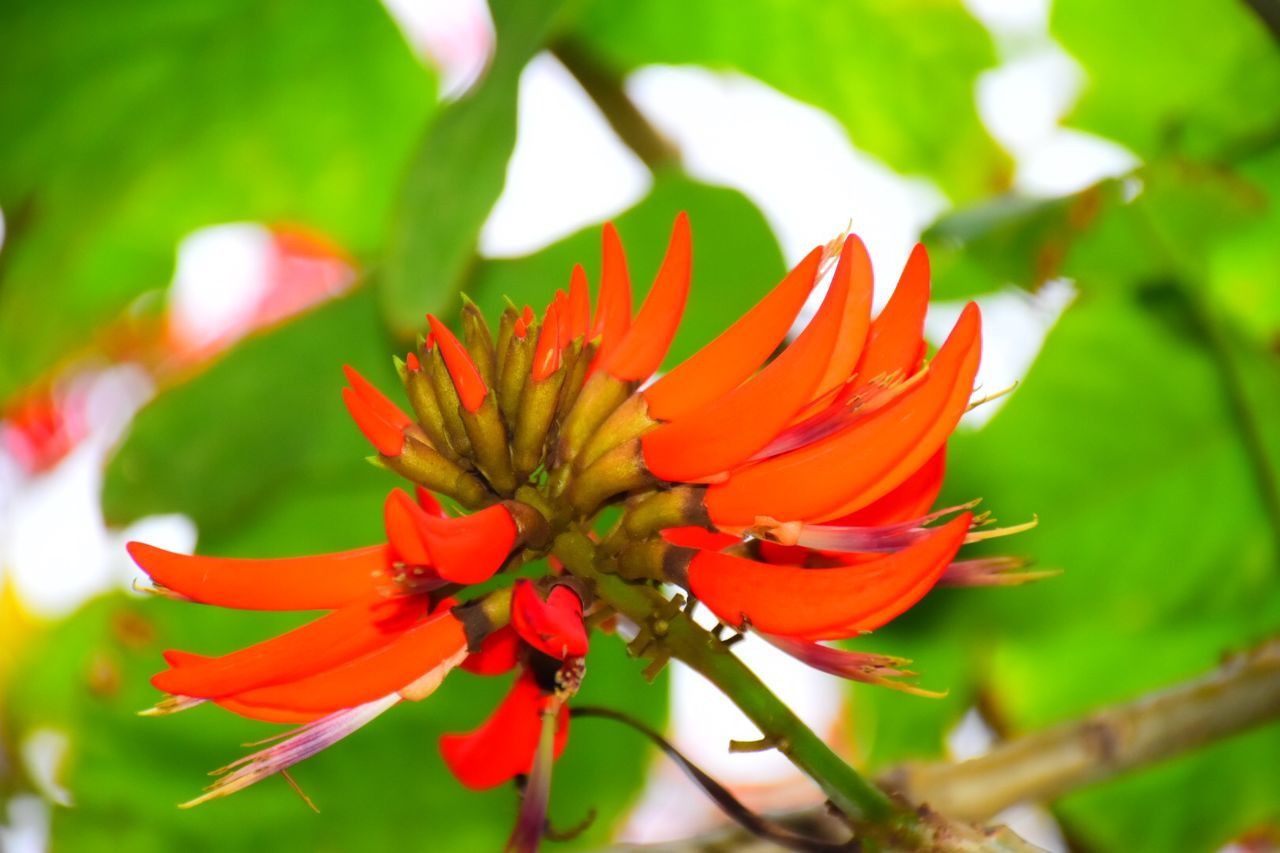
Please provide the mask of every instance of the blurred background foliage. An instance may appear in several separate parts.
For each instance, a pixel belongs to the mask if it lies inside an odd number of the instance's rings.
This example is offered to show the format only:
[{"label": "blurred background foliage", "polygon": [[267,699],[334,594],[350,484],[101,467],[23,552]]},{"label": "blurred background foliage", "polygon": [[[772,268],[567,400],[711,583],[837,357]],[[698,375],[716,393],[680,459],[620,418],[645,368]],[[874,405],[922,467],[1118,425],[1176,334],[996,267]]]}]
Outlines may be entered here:
[{"label": "blurred background foliage", "polygon": [[[272,556],[354,546],[380,536],[379,504],[392,479],[361,461],[366,451],[339,403],[337,366],[349,361],[385,388],[395,379],[387,356],[419,330],[424,311],[455,312],[464,291],[493,316],[504,297],[541,306],[575,261],[599,269],[598,224],[521,258],[481,259],[476,250],[515,150],[520,72],[546,49],[580,58],[605,87],[650,64],[690,65],[745,74],[829,114],[861,152],[942,192],[945,210],[926,230],[939,298],[950,300],[1041,289],[1065,278],[1077,291],[1024,380],[989,423],[952,441],[950,502],[981,496],[1006,521],[1037,512],[1040,528],[1001,545],[1065,572],[1055,580],[1017,589],[943,591],[860,646],[914,657],[927,686],[950,689],[939,702],[858,686],[848,691],[850,758],[871,770],[945,754],[945,736],[974,705],[1001,736],[1029,730],[1184,679],[1276,631],[1280,618],[1280,62],[1272,2],[1054,0],[1048,31],[1084,71],[1083,91],[1062,122],[1127,147],[1138,165],[1062,196],[1016,191],[1013,159],[984,126],[975,94],[980,76],[999,62],[997,42],[965,5],[951,0],[492,2],[497,47],[485,75],[461,97],[438,99],[436,73],[413,53],[385,8],[372,0],[97,4],[74,0],[7,0],[0,12],[0,203],[7,233],[0,255],[0,400],[16,401],[77,359],[147,357],[180,239],[197,228],[235,220],[295,224],[332,241],[359,276],[347,294],[259,330],[213,359],[156,372],[161,391],[140,413],[106,468],[102,507],[111,525],[178,511],[194,519],[205,553]],[[75,805],[51,810],[54,849],[213,850],[499,849],[513,813],[513,792],[464,793],[445,774],[433,743],[438,732],[474,726],[495,702],[503,686],[460,674],[428,702],[400,708],[298,773],[324,810],[317,819],[275,782],[188,813],[172,807],[262,728],[205,707],[162,720],[138,719],[162,647],[228,650],[275,631],[280,622],[110,594],[57,622],[32,620],[5,585],[0,619],[0,796],[37,787],[20,758],[25,737],[53,727],[70,739],[57,779]],[[1280,820],[1280,729],[1272,726],[1067,797],[1052,805],[1068,843],[1077,850],[1207,850]],[[741,192],[700,182],[682,170],[678,151],[638,147],[654,178],[650,191],[616,219],[643,291],[676,210],[688,210],[697,236],[694,296],[672,359],[710,339],[784,272],[783,253],[766,217]],[[566,826],[597,809],[596,823],[572,847],[607,841],[639,793],[651,758],[637,738],[585,723],[557,768],[552,816]],[[618,643],[595,644],[585,701],[623,707],[657,725],[667,716],[665,682],[646,686]]]}]

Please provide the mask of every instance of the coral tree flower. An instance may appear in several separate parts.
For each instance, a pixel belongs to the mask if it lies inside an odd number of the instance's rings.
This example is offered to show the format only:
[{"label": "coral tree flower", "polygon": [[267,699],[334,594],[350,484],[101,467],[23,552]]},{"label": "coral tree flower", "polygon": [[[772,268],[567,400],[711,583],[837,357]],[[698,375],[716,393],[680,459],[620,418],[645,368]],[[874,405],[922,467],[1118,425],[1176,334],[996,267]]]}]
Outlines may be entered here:
[{"label": "coral tree flower", "polygon": [[[587,272],[576,266],[542,313],[508,303],[495,335],[474,303],[464,302],[460,335],[433,315],[421,344],[396,362],[410,410],[401,408],[349,366],[342,396],[354,423],[376,451],[372,461],[416,484],[417,500],[395,489],[384,504],[386,542],[335,554],[268,561],[182,556],[134,542],[129,551],[165,596],[226,608],[330,611],[288,633],[216,659],[175,650],[152,683],[167,694],[155,714],[210,701],[245,717],[302,725],[275,743],[229,766],[200,801],[241,789],[325,748],[405,699],[423,699],[456,667],[486,678],[517,672],[507,697],[479,728],[439,739],[446,764],[464,785],[477,789],[524,779],[524,807],[510,846],[532,850],[543,833],[551,767],[568,740],[567,704],[584,675],[589,623],[613,624],[609,601],[597,600],[591,573],[576,577],[557,560],[561,537],[590,529],[608,505],[623,505],[622,518],[593,544],[595,569],[645,585],[678,584],[738,631],[754,630],[779,647],[829,673],[904,689],[905,660],[820,645],[873,630],[904,612],[939,583],[974,586],[1013,583],[1036,577],[1008,558],[955,559],[962,544],[1019,530],[996,528],[971,505],[933,509],[945,473],[946,442],[970,403],[981,347],[979,309],[970,304],[931,359],[922,334],[931,278],[924,248],[916,246],[887,305],[873,320],[871,262],[856,236],[813,250],[760,302],[697,353],[651,383],[674,337],[690,288],[694,260],[688,220],[680,214],[653,285],[634,315],[627,258],[613,226],[604,226],[599,289],[593,306]],[[813,290],[829,279],[817,314],[789,344],[786,336]],[[555,569],[545,577],[508,582],[506,573],[545,556]],[[445,496],[465,513],[450,518],[433,495]]]}]

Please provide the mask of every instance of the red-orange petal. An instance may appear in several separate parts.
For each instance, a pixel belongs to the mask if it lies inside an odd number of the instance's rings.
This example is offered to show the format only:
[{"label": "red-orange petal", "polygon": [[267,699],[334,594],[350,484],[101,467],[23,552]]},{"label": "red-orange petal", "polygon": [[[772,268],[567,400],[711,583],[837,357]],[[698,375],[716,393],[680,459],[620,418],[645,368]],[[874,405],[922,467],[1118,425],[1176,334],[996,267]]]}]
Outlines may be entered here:
[{"label": "red-orange petal", "polygon": [[922,244],[917,244],[912,251],[891,297],[871,326],[866,346],[857,369],[860,380],[864,382],[896,372],[908,377],[918,370],[924,353],[923,329],[930,293],[930,268],[927,252]]},{"label": "red-orange petal", "polygon": [[380,418],[390,424],[402,429],[409,426],[413,421],[406,414],[371,383],[349,365],[343,365],[344,373],[353,390]]},{"label": "red-orange petal", "polygon": [[[507,696],[491,716],[478,728],[467,734],[447,734],[440,737],[439,746],[446,765],[462,784],[474,790],[491,788],[531,771],[541,728],[541,715],[548,699],[529,672],[524,672],[516,680]],[[560,757],[568,737],[568,709],[566,704],[560,711],[555,741],[555,756]]]},{"label": "red-orange petal", "polygon": [[840,267],[846,267],[844,274],[848,277],[849,295],[844,306],[844,313],[835,345],[831,349],[829,362],[813,396],[816,400],[846,382],[853,373],[863,351],[869,329],[873,286],[871,263],[864,244],[858,237],[851,235],[845,241],[836,274],[840,276]]},{"label": "red-orange petal", "polygon": [[461,661],[466,649],[467,641],[462,625],[447,608],[438,608],[435,613],[404,631],[387,644],[369,653],[335,667],[295,681],[252,689],[236,695],[233,699],[253,706],[323,714],[369,702],[405,688],[438,668],[440,678]]},{"label": "red-orange petal", "polygon": [[558,327],[557,339],[561,348],[567,347],[573,339],[572,326],[573,320],[568,296],[563,289],[557,289],[554,298],[556,308]]},{"label": "red-orange petal", "polygon": [[672,421],[733,390],[757,370],[782,342],[813,287],[822,253],[822,248],[816,248],[807,256],[766,296],[717,338],[667,373],[642,392],[646,402],[649,416],[659,421]]},{"label": "red-orange petal", "polygon": [[582,603],[578,595],[566,586],[558,585],[552,588],[544,602],[533,584],[527,579],[516,580],[511,609],[511,625],[523,640],[536,649],[554,658],[563,659],[570,656],[582,656],[587,653],[588,641],[583,619]]},{"label": "red-orange petal", "polygon": [[441,518],[449,518],[448,514],[439,500],[433,493],[421,485],[415,486],[415,496],[420,507],[429,515]]},{"label": "red-orange petal", "polygon": [[513,628],[507,626],[491,633],[483,640],[479,649],[468,656],[462,663],[463,669],[474,674],[488,676],[506,673],[515,667],[518,662],[522,640]]},{"label": "red-orange petal", "polygon": [[854,566],[814,569],[768,564],[717,552],[699,552],[689,566],[690,592],[726,622],[739,626],[744,619],[761,632],[809,639],[848,636],[877,628],[911,607],[935,584],[962,544],[973,515],[964,513],[904,550]]},{"label": "red-orange petal", "polygon": [[448,327],[433,315],[428,315],[427,318],[462,405],[469,412],[475,413],[484,402],[488,390],[480,373],[469,353]]},{"label": "red-orange petal", "polygon": [[422,513],[414,519],[422,531],[431,556],[431,564],[439,576],[456,583],[475,584],[488,580],[505,562],[514,544],[518,531],[509,510],[499,503],[464,516],[441,519]]},{"label": "red-orange petal", "polygon": [[571,275],[568,300],[569,334],[567,340],[571,341],[578,338],[586,338],[590,324],[590,301],[589,284],[585,270],[580,264],[576,264],[573,269]]},{"label": "red-orange petal", "polygon": [[351,388],[345,386],[342,390],[342,397],[350,415],[360,431],[379,453],[389,457],[397,457],[402,452],[405,440],[403,428],[387,421],[378,414],[368,401]]},{"label": "red-orange petal", "polygon": [[734,545],[740,542],[740,537],[716,531],[711,531],[700,527],[690,526],[663,529],[660,533],[661,538],[670,544],[695,549],[720,550]]},{"label": "red-orange petal", "polygon": [[739,464],[768,443],[810,399],[829,362],[850,298],[850,240],[822,305],[812,321],[790,347],[751,378],[718,399],[712,399],[689,414],[647,432],[641,440],[646,466],[652,474],[672,482],[691,481],[725,471]]},{"label": "red-orange petal", "polygon": [[421,521],[427,514],[402,489],[392,489],[384,503],[384,520],[387,539],[393,554],[398,561],[413,566],[430,566],[434,563],[427,541],[425,526]]},{"label": "red-orange petal", "polygon": [[601,368],[616,378],[625,381],[638,381],[648,378],[660,365],[677,330],[688,295],[691,272],[691,237],[687,215],[682,212],[677,216],[666,254],[652,287],[634,321],[617,347],[601,363]]},{"label": "red-orange petal", "polygon": [[713,521],[720,526],[749,526],[757,516],[768,516],[783,521],[821,521],[853,512],[891,491],[937,451],[957,425],[970,397],[980,355],[980,319],[976,304],[969,304],[931,365],[925,379],[898,399],[845,430],[789,452],[739,469],[727,481],[709,486],[704,502]]},{"label": "red-orange petal", "polygon": [[385,584],[388,553],[385,544],[330,554],[278,559],[240,559],[177,554],[140,542],[130,542],[126,547],[134,562],[157,583],[194,601],[217,606],[250,610],[294,610],[335,609],[374,594],[380,584]]},{"label": "red-orange petal", "polygon": [[595,317],[592,325],[591,338],[599,340],[596,365],[609,356],[625,336],[631,324],[632,300],[631,286],[625,252],[617,232],[612,223],[605,223],[602,233],[602,258],[601,279]]},{"label": "red-orange petal", "polygon": [[227,655],[191,663],[160,672],[151,679],[157,689],[171,694],[204,698],[215,698],[242,693],[253,688],[297,680],[340,665],[370,652],[390,642],[425,614],[428,602],[424,596],[410,596],[392,599],[356,602],[281,635]]},{"label": "red-orange petal", "polygon": [[536,381],[543,381],[551,375],[560,367],[561,361],[560,323],[557,302],[553,301],[547,308],[538,340],[535,346],[532,368],[532,378]]},{"label": "red-orange petal", "polygon": [[829,523],[835,525],[863,527],[875,527],[894,524],[921,517],[935,504],[942,488],[945,472],[946,444],[897,487],[872,503],[852,513],[831,519]]}]

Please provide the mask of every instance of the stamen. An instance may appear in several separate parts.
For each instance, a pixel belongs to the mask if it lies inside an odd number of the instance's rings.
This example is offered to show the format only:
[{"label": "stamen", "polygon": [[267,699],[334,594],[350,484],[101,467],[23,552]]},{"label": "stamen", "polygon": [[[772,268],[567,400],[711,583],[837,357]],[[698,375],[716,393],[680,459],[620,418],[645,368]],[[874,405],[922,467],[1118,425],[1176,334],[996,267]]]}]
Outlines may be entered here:
[{"label": "stamen", "polygon": [[1016,380],[1011,384],[1003,389],[984,396],[969,403],[965,411],[968,412],[973,410],[982,405],[1012,393],[1018,386],[1019,382]]},{"label": "stamen", "polygon": [[906,658],[870,653],[853,652],[802,640],[757,632],[766,641],[800,661],[811,667],[836,676],[873,685],[885,687],[925,698],[944,698],[949,691],[931,691],[894,679],[911,678],[917,674],[904,668],[912,662]]},{"label": "stamen", "polygon": [[181,804],[179,808],[190,808],[213,799],[232,794],[276,773],[280,772],[336,743],[375,719],[400,701],[400,696],[394,693],[380,699],[352,708],[338,711],[286,733],[286,738],[260,751],[241,758],[211,773],[221,777],[200,796]]},{"label": "stamen", "polygon": [[984,530],[972,531],[966,535],[965,544],[1005,537],[1030,530],[1038,526],[1038,516],[1034,515],[1031,520],[1021,524]]},{"label": "stamen", "polygon": [[927,365],[909,377],[903,378],[898,371],[861,384],[856,378],[837,395],[830,405],[805,420],[793,425],[780,433],[767,445],[747,460],[752,462],[771,458],[812,443],[843,430],[865,417],[881,409],[923,381],[928,371]]},{"label": "stamen", "polygon": [[206,699],[202,698],[178,695],[170,695],[161,700],[151,707],[138,712],[138,716],[161,716],[179,712],[204,703]]},{"label": "stamen", "polygon": [[[853,553],[891,553],[905,548],[931,532],[925,525],[942,518],[972,509],[982,500],[976,499],[967,503],[941,509],[921,517],[890,525],[868,527],[808,524],[797,522],[781,523],[772,518],[762,517],[756,519],[756,525],[743,531],[748,535],[790,546],[796,545],[814,550]],[[984,531],[981,538],[990,538],[998,531]]]},{"label": "stamen", "polygon": [[1032,571],[1017,571],[1029,565],[1026,559],[1015,557],[992,557],[958,561],[954,562],[947,568],[939,582],[942,586],[965,587],[1014,586],[1059,575],[1063,572],[1058,569],[1051,569]]}]

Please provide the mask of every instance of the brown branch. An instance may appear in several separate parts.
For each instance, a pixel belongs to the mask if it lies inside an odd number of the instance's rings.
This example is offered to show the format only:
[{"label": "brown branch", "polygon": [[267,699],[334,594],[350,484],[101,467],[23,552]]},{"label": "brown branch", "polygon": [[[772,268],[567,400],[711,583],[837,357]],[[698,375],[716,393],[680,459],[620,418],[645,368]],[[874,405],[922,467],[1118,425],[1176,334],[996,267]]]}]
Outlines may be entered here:
[{"label": "brown branch", "polygon": [[1252,10],[1268,29],[1275,40],[1280,42],[1280,3],[1275,0],[1244,0],[1245,4]]},{"label": "brown branch", "polygon": [[1275,719],[1280,713],[1280,637],[1249,652],[1233,657],[1213,672],[1192,681],[1096,713],[1087,718],[1019,737],[993,748],[988,754],[960,763],[907,766],[889,775],[888,784],[914,801],[926,803],[956,818],[984,819],[1018,802],[1050,800],[1082,787],[1182,753]]},{"label": "brown branch", "polygon": [[679,164],[679,153],[675,146],[650,124],[626,93],[619,76],[593,56],[580,43],[566,39],[554,45],[551,51],[574,77],[597,106],[620,139],[653,171]]},{"label": "brown branch", "polygon": [[[1231,657],[1216,669],[1197,678],[1130,702],[1101,710],[1088,717],[1011,739],[979,757],[964,762],[905,765],[886,774],[880,783],[912,802],[923,803],[954,819],[982,821],[1015,804],[1027,801],[1048,801],[1081,788],[1178,755],[1280,718],[1280,636],[1246,652]],[[737,832],[723,831],[694,839],[649,847],[618,848],[647,853],[771,849],[753,846]],[[826,823],[830,834],[840,828],[822,809],[808,809],[775,819],[821,838]]]}]

